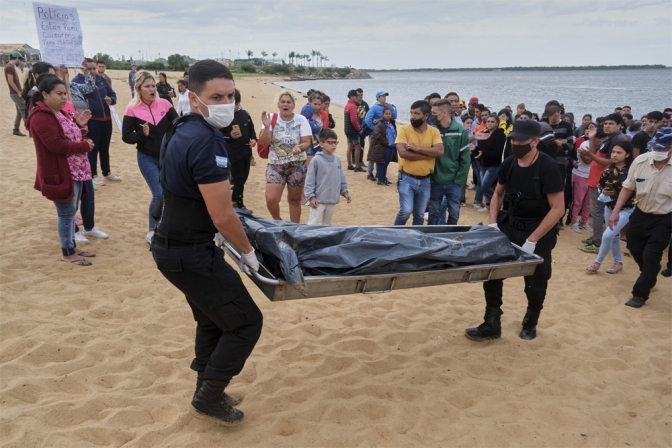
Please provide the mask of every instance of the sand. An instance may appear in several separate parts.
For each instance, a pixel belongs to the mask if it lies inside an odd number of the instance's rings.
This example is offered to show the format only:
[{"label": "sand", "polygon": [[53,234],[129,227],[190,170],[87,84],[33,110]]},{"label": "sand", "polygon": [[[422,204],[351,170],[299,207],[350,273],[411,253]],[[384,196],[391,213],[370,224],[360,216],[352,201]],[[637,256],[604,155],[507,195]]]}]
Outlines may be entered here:
[{"label": "sand", "polygon": [[[265,318],[263,335],[241,374],[233,380],[229,390],[246,397],[240,407],[247,414],[243,424],[229,429],[192,417],[188,412],[196,375],[190,370],[195,324],[183,296],[158,273],[145,240],[150,192],[138,170],[135,147],[124,144],[116,127],[111,148],[112,169],[124,182],[100,187],[96,193],[96,224],[111,236],[109,240],[94,240],[85,248],[98,254],[90,268],[61,264],[54,205],[34,190],[35,154],[31,139],[11,136],[14,108],[6,91],[0,94],[0,179],[2,191],[1,238],[0,444],[5,447],[56,446],[60,447],[369,446],[578,446],[668,447],[672,445],[672,311],[670,279],[661,278],[647,305],[638,310],[623,306],[638,272],[634,260],[626,258],[623,273],[588,275],[584,268],[594,258],[575,249],[587,235],[563,230],[554,253],[553,275],[535,341],[523,341],[517,337],[526,304],[520,278],[506,281],[502,339],[478,344],[463,337],[464,328],[480,324],[485,306],[481,285],[468,284],[277,303],[270,302],[248,279],[244,280]],[[354,202],[337,206],[335,224],[391,225],[399,206],[395,187],[379,187],[359,173],[346,172]],[[239,79],[244,105],[259,127],[261,110],[270,110],[272,99],[281,90],[267,78]],[[259,159],[246,188],[246,204],[259,216],[269,217],[263,198],[265,161]],[[130,98],[125,72],[110,72],[119,98],[118,112],[121,116]],[[475,224],[487,217],[464,207],[460,223]],[[343,108],[331,106],[342,143]],[[345,143],[337,151],[345,159]],[[283,200],[282,216],[289,216]],[[388,178],[395,179],[394,164]]]}]

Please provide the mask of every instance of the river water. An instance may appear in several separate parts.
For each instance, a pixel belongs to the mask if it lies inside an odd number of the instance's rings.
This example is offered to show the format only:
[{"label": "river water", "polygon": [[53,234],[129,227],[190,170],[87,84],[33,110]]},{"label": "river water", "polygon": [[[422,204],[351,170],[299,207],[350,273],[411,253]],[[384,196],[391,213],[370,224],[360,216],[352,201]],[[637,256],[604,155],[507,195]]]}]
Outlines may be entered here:
[{"label": "river water", "polygon": [[398,108],[399,120],[407,122],[409,118],[409,108],[413,101],[423,98],[434,91],[444,96],[448,92],[455,91],[466,101],[475,96],[495,113],[508,104],[515,111],[517,103],[525,103],[528,109],[541,115],[546,102],[555,99],[564,104],[567,112],[573,112],[579,123],[583,114],[590,113],[595,117],[610,113],[618,106],[629,105],[636,120],[650,111],[672,107],[672,69],[636,69],[632,70],[555,71],[486,71],[436,72],[432,71],[410,72],[406,71],[388,72],[371,72],[373,79],[351,80],[324,80],[275,83],[304,93],[311,88],[321,90],[331,97],[332,103],[344,105],[347,101],[347,91],[360,87],[364,90],[364,98],[371,106],[375,101],[375,93],[381,89],[389,93],[388,101]]}]

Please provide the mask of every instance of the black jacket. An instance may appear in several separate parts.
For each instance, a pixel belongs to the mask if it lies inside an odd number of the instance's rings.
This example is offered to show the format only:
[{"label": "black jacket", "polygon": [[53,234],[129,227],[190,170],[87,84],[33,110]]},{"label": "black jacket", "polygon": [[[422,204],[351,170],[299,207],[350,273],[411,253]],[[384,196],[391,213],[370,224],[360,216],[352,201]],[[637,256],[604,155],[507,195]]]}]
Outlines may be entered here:
[{"label": "black jacket", "polygon": [[[158,98],[152,103],[151,107],[141,101],[138,105],[129,104],[124,115],[122,127],[122,140],[128,144],[135,144],[138,151],[156,158],[160,157],[160,146],[163,138],[170,123],[178,117],[177,113],[170,103],[162,99]],[[144,135],[142,128],[145,122],[149,123],[150,132],[148,136]]]},{"label": "black jacket", "polygon": [[477,151],[481,151],[482,155],[480,159],[482,166],[487,167],[497,167],[501,165],[502,161],[502,156],[506,139],[505,133],[503,129],[497,128],[490,136],[487,140],[479,141],[478,144]]},{"label": "black jacket", "polygon": [[[257,136],[255,130],[253,122],[248,112],[244,110],[240,110],[235,112],[233,120],[229,126],[220,130],[223,134],[227,149],[229,159],[232,163],[239,160],[243,157],[252,154],[252,150],[249,144],[252,139],[257,140]],[[234,125],[238,125],[242,134],[240,138],[236,139],[231,138],[230,135]]]}]

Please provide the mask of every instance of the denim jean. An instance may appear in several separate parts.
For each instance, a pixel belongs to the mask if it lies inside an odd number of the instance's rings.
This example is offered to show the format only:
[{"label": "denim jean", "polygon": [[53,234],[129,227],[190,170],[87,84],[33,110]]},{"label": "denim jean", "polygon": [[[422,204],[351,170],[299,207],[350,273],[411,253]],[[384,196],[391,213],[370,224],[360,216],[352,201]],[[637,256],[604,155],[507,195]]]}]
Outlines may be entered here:
[{"label": "denim jean", "polygon": [[596,261],[601,264],[609,253],[611,251],[614,262],[622,263],[621,249],[620,244],[620,232],[628,223],[634,208],[626,210],[621,210],[619,213],[619,221],[612,231],[608,226],[608,222],[613,212],[614,211],[605,206],[604,209],[604,220],[607,225],[602,237],[602,241]]},{"label": "denim jean", "polygon": [[385,149],[384,163],[376,163],[376,176],[378,180],[378,183],[384,183],[387,178],[387,169],[390,162],[394,154],[394,147],[389,147]]},{"label": "denim jean", "polygon": [[110,159],[109,150],[112,133],[112,124],[111,120],[105,121],[92,120],[87,123],[88,129],[87,137],[91,139],[95,146],[88,154],[92,175],[94,176],[98,175],[98,155],[100,155],[100,164],[103,177],[110,174]]},{"label": "denim jean", "polygon": [[74,195],[71,199],[66,202],[54,202],[57,212],[58,220],[57,229],[62,250],[62,255],[67,256],[75,254],[75,243],[74,238],[76,214],[81,196],[83,181],[73,181]]},{"label": "denim jean", "polygon": [[152,194],[152,199],[149,205],[149,229],[156,229],[156,220],[153,218],[152,213],[153,209],[159,204],[162,194],[162,188],[160,184],[160,171],[159,158],[150,156],[139,151],[137,151],[137,160],[140,171],[149,187]]},{"label": "denim jean", "polygon": [[475,204],[480,204],[484,195],[486,204],[488,207],[494,192],[492,185],[497,179],[499,170],[500,167],[485,167],[481,166],[480,177],[475,199]]},{"label": "denim jean", "polygon": [[424,213],[428,205],[430,196],[430,177],[423,179],[417,179],[401,171],[398,177],[399,181],[398,188],[400,204],[400,209],[395,220],[394,225],[405,225],[410,215],[413,214],[412,225],[424,225]]},{"label": "denim jean", "polygon": [[[447,225],[456,225],[459,219],[460,209],[461,186],[453,182],[443,185],[431,184],[431,190],[430,197],[428,225],[434,225],[441,224],[441,217],[444,221]],[[447,208],[449,215],[447,222],[446,220],[446,208]],[[444,198],[446,201],[446,207],[442,209]]]}]

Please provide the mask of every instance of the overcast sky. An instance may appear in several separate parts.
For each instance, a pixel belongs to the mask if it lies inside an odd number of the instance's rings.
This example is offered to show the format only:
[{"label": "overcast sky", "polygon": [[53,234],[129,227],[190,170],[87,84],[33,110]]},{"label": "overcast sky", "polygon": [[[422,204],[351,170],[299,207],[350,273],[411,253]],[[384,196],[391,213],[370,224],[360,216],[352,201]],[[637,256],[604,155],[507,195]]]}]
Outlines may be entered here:
[{"label": "overcast sky", "polygon": [[[128,1],[64,1],[54,2],[60,5],[77,7],[84,35],[85,54],[107,53],[116,59],[122,56],[137,58],[139,50],[151,58],[179,53],[199,59],[210,57],[245,57],[245,51],[251,49],[258,57],[262,51],[277,52],[279,59],[291,51],[308,54],[313,49],[329,57],[329,64],[376,69],[485,67],[650,64],[672,65],[672,0],[513,0],[503,1],[481,0],[356,0],[272,0]],[[0,0],[0,43],[21,42],[38,48],[37,34],[31,2]]]}]

